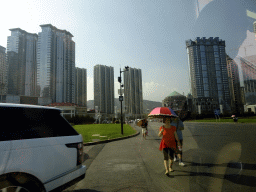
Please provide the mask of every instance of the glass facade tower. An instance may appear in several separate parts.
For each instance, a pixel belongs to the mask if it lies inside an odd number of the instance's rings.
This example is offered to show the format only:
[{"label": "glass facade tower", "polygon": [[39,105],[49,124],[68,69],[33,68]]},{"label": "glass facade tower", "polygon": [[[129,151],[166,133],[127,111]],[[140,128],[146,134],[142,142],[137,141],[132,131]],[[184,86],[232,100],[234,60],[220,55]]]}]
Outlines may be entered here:
[{"label": "glass facade tower", "polygon": [[75,43],[72,39],[73,35],[69,32],[65,30],[58,29],[50,24],[40,25],[42,29],[38,36],[37,62],[37,78],[38,90],[40,97],[49,98],[54,102],[58,102],[59,103],[64,102],[75,103]]},{"label": "glass facade tower", "polygon": [[195,105],[199,105],[202,107],[202,111],[207,110],[212,111],[217,108],[223,107],[223,110],[230,111],[230,95],[228,78],[225,47],[225,41],[219,40],[219,37],[214,38],[210,37],[209,39],[197,37],[195,41],[189,40],[186,41],[186,45],[188,57],[188,61],[190,69],[191,87],[192,95],[195,100]]},{"label": "glass facade tower", "polygon": [[6,57],[6,48],[1,46],[0,47],[0,95],[6,95],[7,93],[7,74]]},{"label": "glass facade tower", "polygon": [[256,56],[252,55],[253,56],[249,56],[242,58],[240,58],[242,71],[244,82],[244,87],[245,101],[247,105],[255,105],[256,103]]}]

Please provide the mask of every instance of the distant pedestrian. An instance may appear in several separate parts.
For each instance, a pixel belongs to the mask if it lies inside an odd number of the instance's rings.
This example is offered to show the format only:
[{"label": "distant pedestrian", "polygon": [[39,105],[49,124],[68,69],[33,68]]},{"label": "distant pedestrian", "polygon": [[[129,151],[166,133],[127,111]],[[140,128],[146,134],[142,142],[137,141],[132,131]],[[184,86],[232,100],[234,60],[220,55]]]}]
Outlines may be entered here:
[{"label": "distant pedestrian", "polygon": [[145,118],[146,122],[145,124],[146,128],[146,136],[148,136],[148,120],[146,119]]},{"label": "distant pedestrian", "polygon": [[[176,140],[178,143],[179,149],[181,149],[181,144],[180,144],[176,130],[176,127],[171,125],[171,118],[164,118],[163,122],[165,123],[164,125],[160,127],[158,136],[161,137],[162,135],[162,139],[160,145],[159,150],[163,150],[164,158],[164,165],[166,170],[165,174],[168,175],[169,175],[169,171],[173,172],[172,166],[173,164],[173,157],[174,153],[176,153],[178,149],[177,150]],[[170,160],[169,165],[168,164],[168,155]]]},{"label": "distant pedestrian", "polygon": [[141,124],[143,137],[146,141],[146,139],[147,125],[148,125],[147,121],[148,120],[144,119],[142,120],[142,124]]},{"label": "distant pedestrian", "polygon": [[[183,138],[182,131],[180,131],[184,129],[184,125],[182,121],[181,121],[179,117],[175,118],[171,123],[171,125],[175,126],[177,131],[176,130],[178,137],[179,141],[182,147],[183,143]],[[179,159],[179,165],[181,166],[185,166],[185,165],[182,161],[182,151],[178,150],[177,153],[174,154],[174,161],[177,161],[177,155]],[[177,140],[176,143],[177,145]]]}]

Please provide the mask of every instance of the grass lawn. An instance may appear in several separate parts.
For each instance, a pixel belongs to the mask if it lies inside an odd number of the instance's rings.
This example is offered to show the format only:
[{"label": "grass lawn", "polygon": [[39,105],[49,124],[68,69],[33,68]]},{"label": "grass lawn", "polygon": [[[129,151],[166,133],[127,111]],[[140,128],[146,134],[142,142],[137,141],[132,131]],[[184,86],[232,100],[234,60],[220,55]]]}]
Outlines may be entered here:
[{"label": "grass lawn", "polygon": [[[136,133],[136,131],[129,125],[124,124],[123,127],[123,135],[121,135],[121,124],[90,124],[86,125],[75,125],[73,126],[76,131],[83,136],[83,141],[86,142],[92,142],[92,139],[97,139],[104,140],[111,139],[115,138],[128,136]],[[100,134],[100,136],[105,136],[107,137],[91,136],[95,134]]]},{"label": "grass lawn", "polygon": [[[197,120],[185,121],[188,122],[214,122],[218,123],[221,122],[219,123],[226,122],[234,122],[233,119],[227,119],[222,118],[219,120],[218,118],[216,122],[216,119],[209,119]],[[253,118],[238,118],[238,123],[256,123],[256,119],[255,117]]]}]

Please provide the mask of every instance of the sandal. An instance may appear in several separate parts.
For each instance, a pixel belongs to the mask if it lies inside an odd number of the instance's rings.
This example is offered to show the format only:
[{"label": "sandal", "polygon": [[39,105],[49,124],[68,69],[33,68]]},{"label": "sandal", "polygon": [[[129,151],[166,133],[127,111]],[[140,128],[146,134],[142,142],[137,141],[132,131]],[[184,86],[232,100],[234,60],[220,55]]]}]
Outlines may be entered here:
[{"label": "sandal", "polygon": [[166,175],[168,176],[169,175],[169,171],[166,171],[165,174]]},{"label": "sandal", "polygon": [[170,172],[174,172],[174,170],[170,168]]}]

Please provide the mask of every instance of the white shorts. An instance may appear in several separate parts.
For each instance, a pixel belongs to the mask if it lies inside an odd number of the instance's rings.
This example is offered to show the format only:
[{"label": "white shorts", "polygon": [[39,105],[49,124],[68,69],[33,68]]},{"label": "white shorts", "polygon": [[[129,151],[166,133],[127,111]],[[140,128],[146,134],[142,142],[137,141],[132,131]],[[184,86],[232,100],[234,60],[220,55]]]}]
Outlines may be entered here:
[{"label": "white shorts", "polygon": [[146,128],[142,128],[142,134],[146,134]]}]

